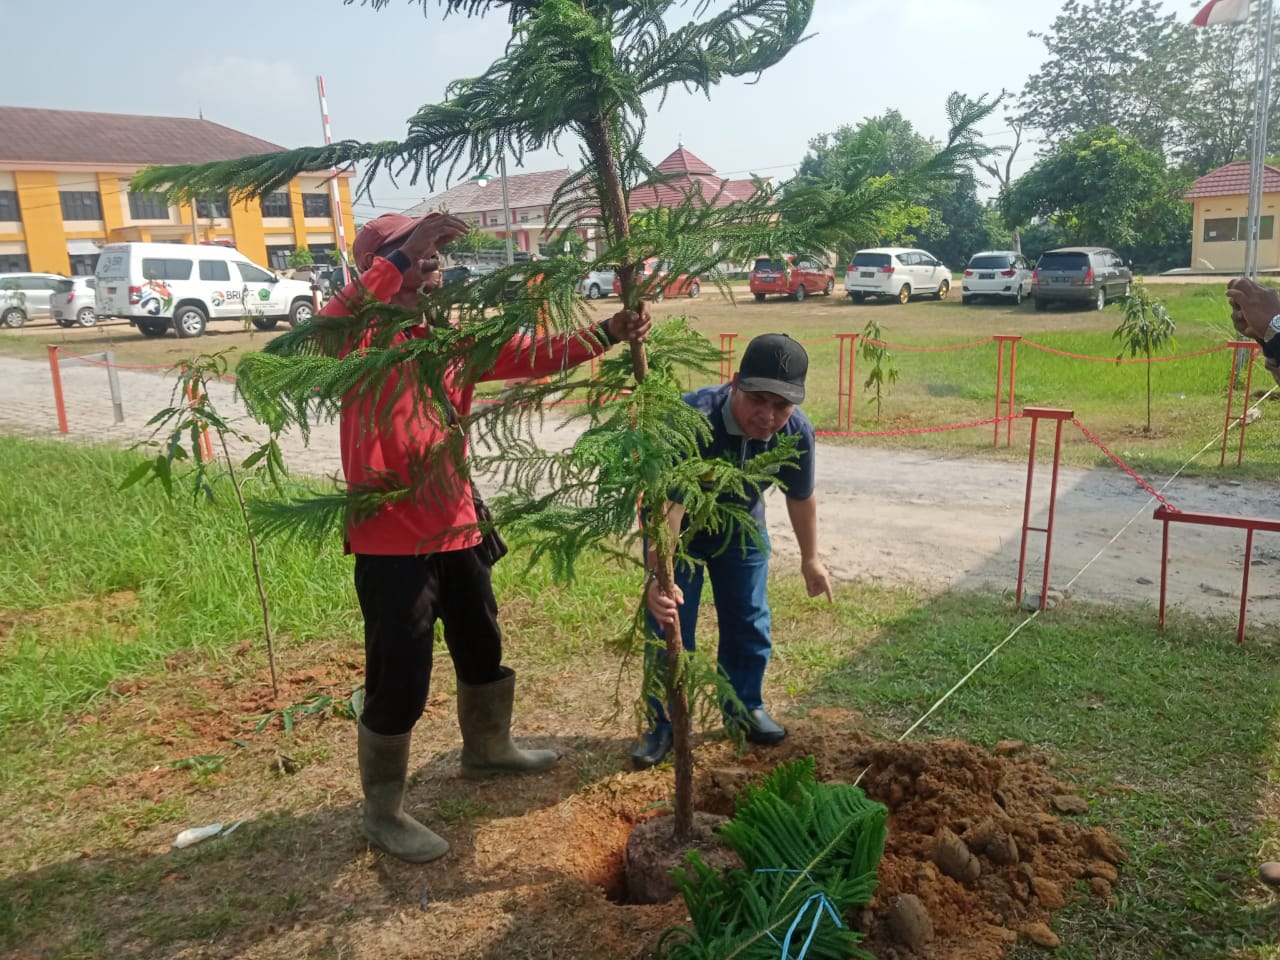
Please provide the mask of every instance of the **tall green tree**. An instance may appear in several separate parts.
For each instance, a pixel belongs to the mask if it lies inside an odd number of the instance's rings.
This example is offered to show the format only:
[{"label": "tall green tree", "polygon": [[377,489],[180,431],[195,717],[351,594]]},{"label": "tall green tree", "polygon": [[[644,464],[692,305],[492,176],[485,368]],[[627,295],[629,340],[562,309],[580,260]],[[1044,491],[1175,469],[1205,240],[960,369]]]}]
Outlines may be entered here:
[{"label": "tall green tree", "polygon": [[1165,13],[1156,0],[1067,0],[1047,32],[1029,34],[1043,43],[1047,54],[1041,68],[1029,77],[1020,96],[1018,120],[1043,131],[1049,143],[1054,145],[1082,131],[1102,126],[1117,127],[1150,150],[1171,151],[1181,142],[1181,113],[1191,97],[1197,40],[1182,13]]},{"label": "tall green tree", "polygon": [[[1045,45],[1045,62],[1025,83],[1018,100],[1017,120],[1044,132],[1049,148],[1086,129],[1106,125],[1138,139],[1147,148],[1159,151],[1193,177],[1249,155],[1260,30],[1256,20],[1202,29],[1191,27],[1186,12],[1168,12],[1153,0],[1067,0],[1048,31],[1030,34]],[[1280,152],[1280,84],[1273,84],[1269,99],[1271,115],[1268,154]],[[1280,24],[1274,26],[1273,43],[1280,42]]]},{"label": "tall green tree", "polygon": [[782,205],[785,211],[795,208],[810,216],[812,203],[831,205],[825,220],[835,227],[829,248],[846,255],[858,247],[884,243],[914,243],[921,235],[941,240],[950,234],[946,215],[953,215],[969,243],[975,211],[965,205],[973,184],[972,165],[992,155],[976,133],[976,125],[990,116],[1001,100],[982,97],[975,100],[955,92],[947,98],[946,109],[950,127],[946,144],[940,146],[920,134],[895,109],[856,126],[846,125],[814,138],[794,180],[785,190]]},{"label": "tall green tree", "polygon": [[[635,308],[655,280],[638,278],[636,265],[652,255],[672,262],[672,273],[697,272],[719,281],[718,261],[745,259],[775,242],[808,252],[817,234],[840,236],[841,209],[789,207],[780,227],[767,188],[751,201],[718,209],[696,196],[633,229],[627,190],[652,174],[641,153],[649,95],[666,96],[675,88],[708,94],[723,78],[759,75],[803,41],[814,0],[734,0],[714,14],[708,2],[686,7],[676,0],[442,0],[446,13],[506,12],[513,32],[504,52],[481,76],[452,82],[442,103],[425,105],[410,119],[404,141],[348,142],[214,163],[144,171],[137,188],[165,188],[173,198],[199,195],[215,184],[240,199],[271,192],[303,172],[362,163],[362,189],[383,171],[428,183],[494,167],[502,154],[517,159],[571,136],[582,144],[582,169],[557,198],[551,221],[566,224],[592,214],[604,247],[597,263],[618,265],[624,304]],[[793,454],[788,445],[743,467],[697,457],[708,424],[681,399],[680,372],[719,357],[709,344],[675,324],[655,333],[648,349],[633,343],[629,365],[604,362],[597,382],[564,379],[511,392],[507,402],[480,409],[463,426],[492,442],[492,456],[474,455],[473,465],[500,470],[507,490],[493,505],[509,530],[533,544],[533,558],[549,557],[557,574],[570,577],[585,550],[624,555],[635,540],[635,503],[655,507],[674,494],[684,501],[690,536],[700,530],[754,529],[742,509],[720,502]],[[341,347],[369,322],[365,310],[292,331],[240,364],[240,387],[255,414],[277,429],[292,424],[307,432],[316,420],[333,415],[349,390],[375,390],[391,370],[411,362],[436,398],[448,368],[478,378],[512,335],[537,323],[565,332],[581,325],[585,311],[575,291],[583,263],[558,255],[539,265],[539,275],[523,285],[528,295],[489,311],[513,271],[431,297],[400,315],[380,307],[376,348],[341,358]],[[406,496],[430,495],[429,456],[420,476],[365,490],[344,490],[263,505],[259,514],[268,530],[324,534],[345,518]],[[692,835],[691,657],[682,650],[678,629],[666,630],[668,672],[654,692],[670,701],[675,743],[674,834],[682,842]],[[537,401],[569,386],[591,391],[582,437],[568,452],[543,452],[531,439]],[[641,533],[658,550],[657,579],[670,592],[673,563],[685,543],[668,530],[660,509],[649,509]],[[432,337],[393,345],[390,335],[446,308],[461,316],[461,326],[439,327]],[[459,446],[438,454],[458,459]],[[681,9],[690,19],[676,26]]]},{"label": "tall green tree", "polygon": [[1152,225],[1178,223],[1179,211],[1189,206],[1180,197],[1186,182],[1170,174],[1161,155],[1112,127],[1102,126],[1072,136],[1018,179],[1002,198],[1002,208],[1008,224],[1019,227],[1040,218],[1050,222],[1065,242],[1107,245],[1130,251],[1153,229]]}]

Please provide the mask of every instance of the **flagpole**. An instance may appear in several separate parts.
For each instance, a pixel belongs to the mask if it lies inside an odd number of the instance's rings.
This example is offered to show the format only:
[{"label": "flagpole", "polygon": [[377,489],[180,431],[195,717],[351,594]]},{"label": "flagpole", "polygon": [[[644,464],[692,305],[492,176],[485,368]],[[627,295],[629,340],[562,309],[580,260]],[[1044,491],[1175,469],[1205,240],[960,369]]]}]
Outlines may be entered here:
[{"label": "flagpole", "polygon": [[1245,275],[1254,280],[1257,275],[1261,216],[1268,133],[1272,64],[1273,0],[1260,0],[1258,12],[1259,48],[1255,88],[1254,125],[1250,163],[1250,185],[1247,220],[1248,228],[1245,257]]}]

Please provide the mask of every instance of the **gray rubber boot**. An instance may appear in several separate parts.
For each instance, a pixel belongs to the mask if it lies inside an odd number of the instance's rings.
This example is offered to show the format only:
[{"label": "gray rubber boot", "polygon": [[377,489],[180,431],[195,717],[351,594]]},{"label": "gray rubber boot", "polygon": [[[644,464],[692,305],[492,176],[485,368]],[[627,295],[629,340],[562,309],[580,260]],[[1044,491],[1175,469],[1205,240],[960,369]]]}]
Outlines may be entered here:
[{"label": "gray rubber boot", "polygon": [[415,863],[427,862],[443,856],[450,848],[445,840],[404,812],[402,804],[406,786],[411,733],[389,736],[376,734],[360,722],[358,726],[358,760],[364,799],[362,819],[363,835],[376,847],[404,861]]},{"label": "gray rubber boot", "polygon": [[463,775],[467,777],[482,777],[494,775],[530,773],[546,770],[560,758],[553,750],[520,750],[511,740],[510,729],[514,696],[515,674],[510,668],[502,667],[503,678],[488,684],[471,685],[458,681],[457,704],[459,723],[463,738],[461,761]]}]

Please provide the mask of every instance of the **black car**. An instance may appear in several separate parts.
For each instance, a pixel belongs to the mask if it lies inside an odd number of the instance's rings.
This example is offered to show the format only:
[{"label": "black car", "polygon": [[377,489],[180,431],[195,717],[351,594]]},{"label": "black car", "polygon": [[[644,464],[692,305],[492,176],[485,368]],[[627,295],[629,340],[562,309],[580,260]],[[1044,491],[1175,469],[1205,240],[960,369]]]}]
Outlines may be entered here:
[{"label": "black car", "polygon": [[1133,277],[1130,267],[1111,249],[1100,247],[1066,247],[1044,252],[1038,261],[1032,279],[1032,293],[1036,310],[1045,310],[1051,302],[1089,303],[1097,310],[1102,310],[1108,301],[1129,296]]}]

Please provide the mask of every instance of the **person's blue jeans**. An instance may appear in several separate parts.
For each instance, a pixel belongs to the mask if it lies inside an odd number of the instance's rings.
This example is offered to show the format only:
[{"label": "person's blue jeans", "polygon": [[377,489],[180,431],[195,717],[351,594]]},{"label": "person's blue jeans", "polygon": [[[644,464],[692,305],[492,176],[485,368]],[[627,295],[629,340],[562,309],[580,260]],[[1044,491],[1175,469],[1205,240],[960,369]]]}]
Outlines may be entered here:
[{"label": "person's blue jeans", "polygon": [[[742,543],[735,537],[727,548],[717,553],[718,541],[695,536],[688,551],[694,562],[677,562],[674,571],[674,582],[684,592],[678,620],[683,646],[688,651],[696,650],[696,629],[704,580],[709,575],[719,623],[718,665],[747,711],[763,707],[763,678],[771,656],[771,617],[767,596],[767,579],[770,544],[767,532],[761,524],[759,544],[749,537]],[[670,722],[664,705],[651,697],[649,703],[654,713],[656,727],[669,726]],[[666,670],[665,650],[649,645],[653,669]],[[650,614],[649,627],[661,639],[664,633]]]}]

